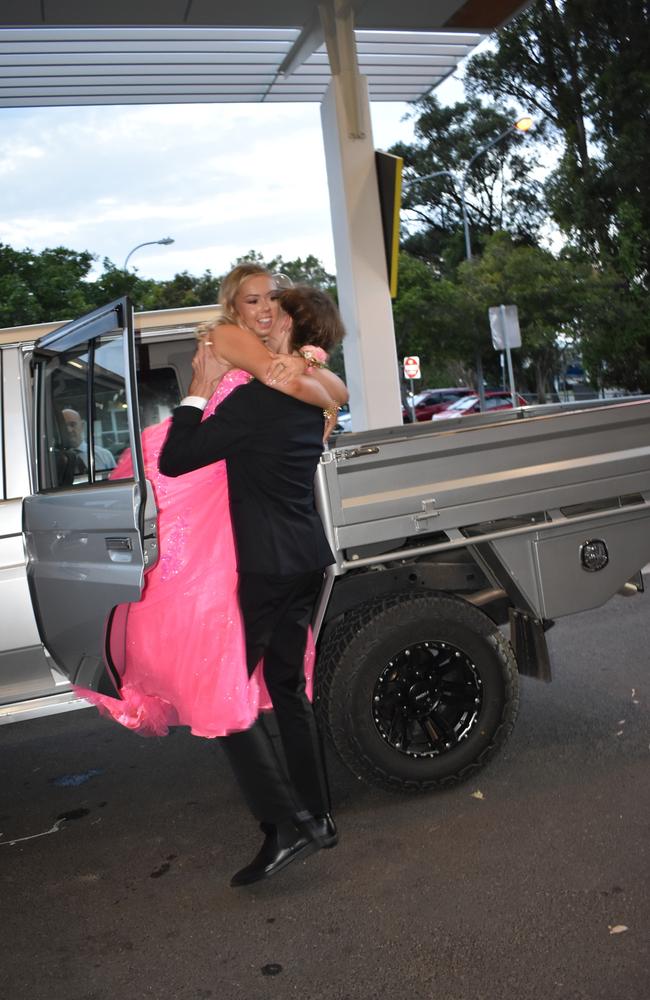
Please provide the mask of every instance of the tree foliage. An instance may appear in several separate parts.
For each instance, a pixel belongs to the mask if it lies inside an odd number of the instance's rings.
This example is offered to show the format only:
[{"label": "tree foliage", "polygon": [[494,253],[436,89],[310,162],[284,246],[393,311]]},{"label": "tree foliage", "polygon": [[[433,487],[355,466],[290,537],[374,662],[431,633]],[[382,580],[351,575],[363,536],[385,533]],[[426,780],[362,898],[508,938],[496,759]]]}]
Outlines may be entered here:
[{"label": "tree foliage", "polygon": [[437,274],[431,265],[402,251],[399,262],[399,287],[393,310],[398,358],[415,355],[420,358],[423,384],[432,387],[466,380],[467,374],[462,360],[467,350],[458,334],[462,327],[463,309],[458,286]]},{"label": "tree foliage", "polygon": [[[217,301],[221,277],[215,276],[208,270],[198,277],[182,271],[169,280],[157,281],[140,277],[137,271],[118,268],[108,258],[103,259],[103,271],[94,281],[89,278],[96,257],[89,251],[78,252],[59,247],[36,253],[29,249],[21,251],[0,243],[0,326],[5,327],[34,324],[75,317],[125,295],[130,297],[136,309],[152,310],[178,308],[212,304]],[[291,261],[278,257],[266,263],[260,254],[253,252],[236,261],[253,260],[274,273],[281,272],[296,282],[303,282],[332,291],[336,280],[313,255]]]},{"label": "tree foliage", "polygon": [[481,362],[485,384],[498,385],[501,379],[500,357],[491,344],[488,309],[504,304],[517,306],[523,345],[512,353],[517,384],[521,390],[535,393],[542,403],[554,389],[554,380],[574,356],[581,355],[595,386],[613,385],[632,391],[650,391],[650,361],[643,336],[643,318],[638,299],[630,295],[612,268],[595,267],[582,256],[571,251],[558,256],[543,248],[519,244],[503,231],[487,239],[482,256],[460,263],[455,281],[439,276],[430,265],[403,252],[400,258],[400,289],[394,308],[398,355],[418,354],[425,384],[433,386],[457,381],[477,385],[477,358]]},{"label": "tree foliage", "polygon": [[485,107],[477,97],[445,107],[431,94],[415,104],[415,143],[398,143],[389,150],[404,159],[404,207],[409,213],[408,233],[403,242],[406,250],[431,262],[449,276],[465,255],[463,232],[463,201],[465,205],[473,251],[479,252],[484,240],[493,232],[506,228],[522,242],[535,242],[543,218],[540,199],[540,186],[531,173],[535,161],[521,134],[512,127],[519,116],[514,109],[503,106]]},{"label": "tree foliage", "polygon": [[587,252],[595,263],[611,264],[631,283],[640,282],[648,289],[650,244],[650,202],[647,196],[647,164],[650,153],[650,124],[647,113],[650,96],[650,8],[644,0],[538,0],[500,33],[494,51],[472,57],[465,80],[470,93],[488,95],[495,100],[514,99],[542,117],[548,133],[561,143],[561,156],[546,185],[548,211],[572,243]]},{"label": "tree foliage", "polygon": [[84,282],[92,266],[93,256],[87,252],[77,252],[61,247],[45,250],[38,255],[30,250],[18,251],[6,245],[0,244],[0,326],[8,326],[38,323],[66,318],[82,313],[92,307]]},{"label": "tree foliage", "polygon": [[[579,352],[594,386],[650,390],[650,336],[649,307],[650,201],[647,197],[646,164],[650,158],[650,127],[647,111],[650,95],[650,12],[645,0],[622,0],[617,5],[599,0],[538,0],[493,38],[492,49],[471,57],[465,79],[467,100],[445,109],[431,96],[415,104],[415,143],[392,147],[406,161],[406,206],[411,209],[402,246],[429,266],[432,277],[441,277],[461,291],[459,298],[447,289],[449,302],[460,302],[457,334],[447,342],[464,350],[465,362],[479,356],[485,366],[493,365],[486,313],[488,305],[517,303],[524,342],[517,354],[520,378],[542,395],[565,363],[568,350]],[[523,145],[509,140],[484,148],[524,110],[535,116],[536,126]],[[473,260],[465,262],[461,192],[463,177]],[[532,180],[537,156],[547,175],[542,185]],[[430,334],[440,348],[438,328]]]},{"label": "tree foliage", "polygon": [[308,255],[305,259],[297,258],[292,261],[285,261],[280,254],[267,262],[259,252],[252,251],[237,259],[234,263],[251,262],[257,263],[274,274],[286,275],[294,284],[304,283],[331,292],[335,291],[335,276],[326,271],[322,263],[313,255]]},{"label": "tree foliage", "polygon": [[[568,345],[577,352],[588,330],[584,309],[587,302],[610,294],[610,287],[593,280],[594,269],[584,261],[555,257],[550,251],[537,247],[516,245],[506,233],[499,233],[490,238],[480,259],[461,265],[459,279],[472,314],[476,317],[476,332],[486,364],[490,364],[490,353],[495,354],[488,331],[488,311],[490,307],[513,304],[517,307],[523,346],[513,351],[513,362],[518,373],[520,385],[537,394],[539,401],[543,403],[553,386],[552,377],[564,366],[563,352]],[[593,321],[593,309],[589,315]]]}]

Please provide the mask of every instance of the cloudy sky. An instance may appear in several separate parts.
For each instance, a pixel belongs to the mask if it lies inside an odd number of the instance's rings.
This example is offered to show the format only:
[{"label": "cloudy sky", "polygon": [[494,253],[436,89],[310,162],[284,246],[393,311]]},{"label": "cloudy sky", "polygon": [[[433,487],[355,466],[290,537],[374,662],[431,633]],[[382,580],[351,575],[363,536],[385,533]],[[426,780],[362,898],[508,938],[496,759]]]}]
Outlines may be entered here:
[{"label": "cloudy sky", "polygon": [[[319,104],[189,105],[0,110],[0,241],[18,249],[62,246],[96,253],[100,263],[105,256],[120,267],[135,244],[171,235],[176,242],[171,246],[144,247],[130,258],[142,277],[167,278],[180,271],[222,273],[239,256],[254,248],[268,258],[281,254],[286,260],[313,253],[332,271],[334,263]],[[403,120],[408,108],[407,104],[374,104],[372,108],[374,145],[385,150],[395,141],[412,138],[412,124]]]}]

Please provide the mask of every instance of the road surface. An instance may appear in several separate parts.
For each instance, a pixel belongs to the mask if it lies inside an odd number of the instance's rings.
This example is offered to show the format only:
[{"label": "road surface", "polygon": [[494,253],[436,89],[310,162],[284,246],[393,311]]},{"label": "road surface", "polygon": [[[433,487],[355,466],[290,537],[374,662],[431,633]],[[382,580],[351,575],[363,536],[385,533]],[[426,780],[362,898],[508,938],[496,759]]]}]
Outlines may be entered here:
[{"label": "road surface", "polygon": [[236,891],[228,886],[230,875],[254,856],[260,838],[237,793],[217,745],[177,731],[165,739],[144,740],[87,710],[0,728],[2,797],[0,805],[1,997],[7,1000],[366,1000],[646,1000],[650,997],[650,597],[616,598],[603,609],[560,621],[549,635],[556,673],[551,686],[522,678],[522,705],[515,733],[501,755],[471,781],[445,793],[408,798],[363,787],[333,758],[331,776],[341,845],[296,864],[268,882]]}]

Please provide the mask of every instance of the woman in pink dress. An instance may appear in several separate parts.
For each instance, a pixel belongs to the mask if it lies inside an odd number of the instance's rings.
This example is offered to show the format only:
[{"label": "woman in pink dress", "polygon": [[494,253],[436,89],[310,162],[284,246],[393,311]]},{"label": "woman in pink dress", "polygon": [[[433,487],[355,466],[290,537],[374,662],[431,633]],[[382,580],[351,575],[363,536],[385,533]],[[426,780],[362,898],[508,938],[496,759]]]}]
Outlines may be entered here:
[{"label": "woman in pink dress", "polygon": [[[194,735],[213,738],[250,727],[260,711],[272,708],[260,668],[248,679],[243,634],[237,598],[237,566],[230,517],[225,461],[219,462],[174,479],[158,472],[158,457],[168,431],[169,419],[142,431],[142,446],[146,476],[154,490],[158,511],[159,562],[146,574],[143,596],[139,602],[118,607],[113,618],[110,642],[111,657],[121,679],[121,699],[106,697],[80,688],[78,692],[106,715],[143,736],[166,735],[170,726],[188,726]],[[222,282],[219,298],[223,313],[218,326],[204,331],[204,339],[221,361],[223,375],[203,414],[206,419],[233,390],[254,376],[264,379],[273,360],[274,387],[332,412],[348,398],[345,386],[333,373],[308,365],[308,375],[303,360],[272,355],[262,344],[284,321],[276,300],[277,290],[272,276],[256,264],[243,264],[234,269]],[[131,456],[128,448],[112,475],[123,479],[131,474]],[[310,691],[315,649],[310,636],[305,658],[305,671]],[[331,430],[335,417],[328,418],[326,431]],[[293,381],[279,382],[293,372]]]}]

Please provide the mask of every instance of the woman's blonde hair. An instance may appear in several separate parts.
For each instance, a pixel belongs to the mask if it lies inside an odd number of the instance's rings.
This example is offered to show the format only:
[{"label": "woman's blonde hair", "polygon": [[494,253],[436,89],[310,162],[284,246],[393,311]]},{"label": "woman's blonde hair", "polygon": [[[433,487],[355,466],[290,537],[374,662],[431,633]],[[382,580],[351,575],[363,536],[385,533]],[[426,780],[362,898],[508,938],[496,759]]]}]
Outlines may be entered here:
[{"label": "woman's blonde hair", "polygon": [[223,324],[240,325],[239,319],[235,305],[235,300],[243,283],[251,277],[263,275],[273,279],[273,275],[263,266],[250,262],[244,262],[233,268],[221,281],[219,291],[218,302],[221,307],[221,313],[217,322]]},{"label": "woman's blonde hair", "polygon": [[251,262],[245,262],[236,266],[227,274],[222,279],[219,287],[218,302],[220,309],[218,317],[201,323],[196,327],[195,334],[198,340],[203,340],[216,325],[241,325],[235,305],[235,299],[243,283],[250,277],[261,275],[267,276],[275,281],[275,276],[262,266]]}]

